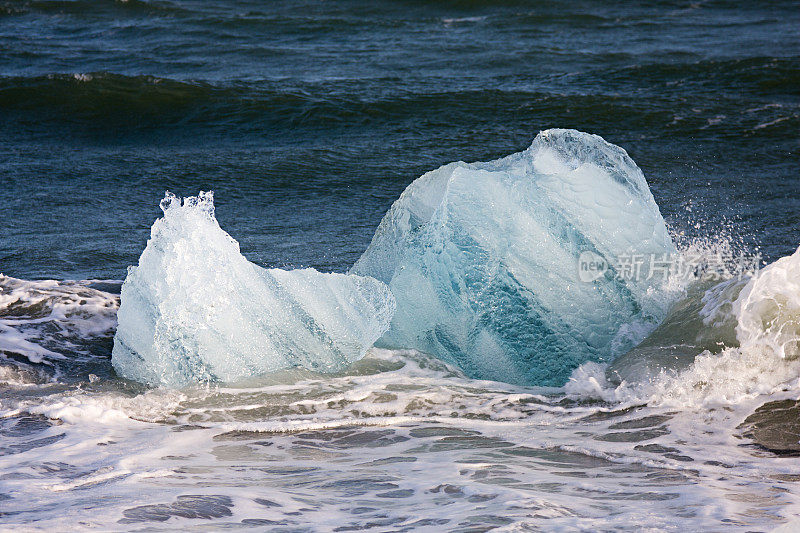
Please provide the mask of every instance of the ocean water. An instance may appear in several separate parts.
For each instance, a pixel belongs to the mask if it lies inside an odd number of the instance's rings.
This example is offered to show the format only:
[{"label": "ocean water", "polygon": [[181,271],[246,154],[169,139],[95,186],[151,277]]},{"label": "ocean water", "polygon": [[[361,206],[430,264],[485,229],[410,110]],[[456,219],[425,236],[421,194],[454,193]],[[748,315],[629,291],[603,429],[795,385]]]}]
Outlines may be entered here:
[{"label": "ocean water", "polygon": [[[379,531],[604,531],[631,530],[792,531],[800,527],[799,377],[797,362],[798,256],[791,257],[800,243],[800,11],[793,2],[653,2],[641,7],[592,2],[324,2],[15,0],[0,2],[0,273],[0,453],[0,529]],[[365,358],[335,375],[293,369],[230,384],[214,383],[175,389],[149,387],[119,378],[110,364],[120,285],[144,248],[165,189],[184,196],[214,189],[217,219],[250,261],[262,266],[344,272],[362,255],[387,208],[416,177],[451,161],[484,161],[521,151],[539,131],[556,127],[592,132],[625,149],[641,168],[678,247],[762,256],[765,265],[786,258],[774,277],[748,289],[753,302],[780,302],[776,325],[790,339],[785,357],[776,356],[748,319],[763,316],[733,303],[744,283],[690,285],[663,326],[609,367],[581,366],[564,388],[527,387],[468,378],[458,369],[417,351],[371,349]]]}]

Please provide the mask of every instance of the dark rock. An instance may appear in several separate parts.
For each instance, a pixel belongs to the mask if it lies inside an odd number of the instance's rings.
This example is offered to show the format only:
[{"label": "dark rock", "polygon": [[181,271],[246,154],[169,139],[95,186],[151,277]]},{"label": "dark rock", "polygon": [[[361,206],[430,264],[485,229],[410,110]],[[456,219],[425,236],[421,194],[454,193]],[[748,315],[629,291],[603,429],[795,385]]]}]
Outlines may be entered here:
[{"label": "dark rock", "polygon": [[147,505],[126,509],[123,513],[125,518],[120,520],[119,523],[156,522],[167,521],[173,516],[196,519],[206,519],[219,518],[232,515],[230,508],[234,506],[231,497],[220,495],[180,495],[173,504],[157,504]]},{"label": "dark rock", "polygon": [[749,416],[739,428],[745,436],[753,440],[758,446],[781,456],[788,456],[795,457],[800,456],[800,400],[784,400],[765,403]]}]

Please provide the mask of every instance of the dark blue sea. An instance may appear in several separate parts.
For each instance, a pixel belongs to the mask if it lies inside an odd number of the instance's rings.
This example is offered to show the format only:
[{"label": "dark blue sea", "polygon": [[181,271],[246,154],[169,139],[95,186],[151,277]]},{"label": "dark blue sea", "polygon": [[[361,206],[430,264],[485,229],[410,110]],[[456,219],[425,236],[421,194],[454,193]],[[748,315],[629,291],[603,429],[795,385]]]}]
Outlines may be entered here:
[{"label": "dark blue sea", "polygon": [[[797,531],[800,526],[800,220],[800,10],[796,2],[666,1],[645,2],[400,1],[0,0],[0,397],[0,526],[1,530],[532,531]],[[765,277],[688,286],[659,329],[616,363],[600,360],[563,370],[570,380],[561,388],[480,375],[412,346],[380,346],[334,374],[301,364],[236,383],[211,380],[178,389],[126,381],[111,364],[121,285],[147,245],[165,190],[184,198],[212,190],[218,225],[239,243],[243,256],[260,267],[346,273],[366,250],[387,211],[414,179],[449,162],[494,160],[527,149],[539,132],[555,127],[588,132],[624,149],[641,169],[677,248],[759,258]],[[210,262],[201,269],[211,275],[226,268]]]}]

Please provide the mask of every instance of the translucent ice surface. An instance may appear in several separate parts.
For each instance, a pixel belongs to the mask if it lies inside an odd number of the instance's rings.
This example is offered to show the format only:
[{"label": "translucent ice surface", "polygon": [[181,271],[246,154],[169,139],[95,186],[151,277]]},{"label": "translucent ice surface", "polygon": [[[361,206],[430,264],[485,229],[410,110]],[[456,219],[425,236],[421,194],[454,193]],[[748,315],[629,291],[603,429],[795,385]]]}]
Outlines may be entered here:
[{"label": "translucent ice surface", "polygon": [[178,386],[195,381],[232,381],[289,367],[299,367],[322,371],[336,371],[361,358],[369,347],[387,330],[395,307],[395,302],[387,286],[376,279],[353,275],[319,273],[312,269],[296,270],[264,269],[250,262],[240,253],[238,242],[221,229],[215,217],[212,193],[204,193],[181,201],[169,193],[160,204],[165,215],[154,223],[149,241],[140,258],[138,266],[130,267],[123,285],[112,359],[115,370],[124,377],[146,383]]},{"label": "translucent ice surface", "polygon": [[592,280],[578,274],[578,260],[583,252],[613,264],[623,257],[656,258],[676,251],[642,172],[624,150],[598,137],[573,130],[548,130],[539,134],[527,150],[489,163],[450,163],[413,181],[385,216],[367,250],[350,271],[354,274],[372,276],[390,285],[398,306],[388,333],[377,344],[387,347],[415,348],[460,366],[469,376],[525,384],[562,385],[574,368],[585,361],[606,361],[630,348],[665,316],[668,304],[656,286],[661,280],[635,276],[627,280],[612,268]]}]

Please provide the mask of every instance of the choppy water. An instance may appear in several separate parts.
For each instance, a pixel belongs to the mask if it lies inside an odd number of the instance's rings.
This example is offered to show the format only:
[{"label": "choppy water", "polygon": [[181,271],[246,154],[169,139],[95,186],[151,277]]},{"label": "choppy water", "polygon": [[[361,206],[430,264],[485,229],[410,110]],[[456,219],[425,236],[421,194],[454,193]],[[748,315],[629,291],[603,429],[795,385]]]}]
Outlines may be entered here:
[{"label": "choppy water", "polygon": [[[677,241],[726,241],[771,261],[792,253],[800,241],[800,188],[797,133],[800,126],[800,13],[792,3],[660,2],[637,8],[592,3],[460,2],[421,3],[293,2],[275,6],[254,2],[124,1],[0,1],[0,270],[9,277],[0,278],[0,528],[58,529],[67,524],[96,529],[442,530],[768,530],[799,518],[800,461],[761,446],[746,418],[764,402],[798,399],[795,363],[763,365],[755,355],[730,348],[721,359],[702,359],[677,377],[619,386],[587,367],[564,389],[539,389],[472,380],[422,353],[374,351],[348,371],[332,377],[295,370],[241,384],[172,391],[147,388],[115,378],[109,359],[120,280],[141,251],[165,188],[183,195],[214,188],[219,222],[238,239],[247,258],[266,266],[307,266],[343,272],[361,255],[390,202],[418,175],[448,161],[489,159],[525,148],[539,129],[565,126],[596,133],[627,150],[642,169]],[[798,411],[774,411],[780,427],[792,426]],[[667,353],[668,328],[648,348]],[[689,294],[686,306],[698,306],[699,294]]]},{"label": "choppy water", "polygon": [[[780,457],[752,442],[741,423],[763,401],[797,397],[797,368],[782,370],[786,384],[761,395],[726,389],[724,379],[749,380],[747,373],[716,372],[717,385],[692,374],[648,389],[613,387],[596,375],[580,375],[565,389],[528,388],[469,379],[438,361],[418,353],[375,350],[344,374],[330,376],[295,370],[230,386],[211,386],[174,391],[150,389],[113,378],[108,360],[115,296],[83,286],[25,285],[7,278],[2,281],[5,292],[44,293],[49,297],[6,307],[3,326],[48,338],[36,345],[68,356],[41,355],[45,364],[16,364],[10,359],[4,364],[0,460],[4,524],[48,528],[70,524],[99,529],[150,529],[397,530],[463,531],[495,528],[585,530],[766,530],[798,515],[798,458]],[[729,392],[737,395],[735,403],[724,401]],[[60,335],[47,334],[59,325]]]}]

